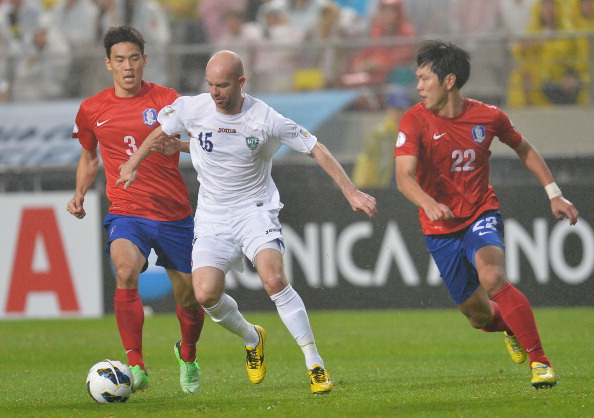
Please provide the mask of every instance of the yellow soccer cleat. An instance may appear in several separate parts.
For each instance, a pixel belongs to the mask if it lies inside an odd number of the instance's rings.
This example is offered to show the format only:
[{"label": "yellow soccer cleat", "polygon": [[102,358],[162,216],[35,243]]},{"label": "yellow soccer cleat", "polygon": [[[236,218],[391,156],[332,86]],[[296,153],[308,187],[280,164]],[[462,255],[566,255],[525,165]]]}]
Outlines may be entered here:
[{"label": "yellow soccer cleat", "polygon": [[331,391],[334,385],[333,381],[330,378],[328,373],[326,369],[316,364],[309,371],[311,390],[313,394],[323,394],[327,393]]},{"label": "yellow soccer cleat", "polygon": [[252,383],[257,384],[261,383],[264,379],[266,374],[266,364],[264,354],[264,347],[266,339],[266,332],[262,327],[255,325],[254,327],[259,336],[259,344],[254,348],[246,346],[246,367],[249,379]]},{"label": "yellow soccer cleat", "polygon": [[518,364],[525,362],[527,355],[526,351],[523,349],[515,335],[510,335],[506,332],[504,332],[505,336],[505,344],[510,355],[513,361]]},{"label": "yellow soccer cleat", "polygon": [[534,389],[547,388],[554,387],[556,384],[556,377],[552,367],[548,366],[545,364],[537,362],[531,362],[532,378],[531,383]]}]

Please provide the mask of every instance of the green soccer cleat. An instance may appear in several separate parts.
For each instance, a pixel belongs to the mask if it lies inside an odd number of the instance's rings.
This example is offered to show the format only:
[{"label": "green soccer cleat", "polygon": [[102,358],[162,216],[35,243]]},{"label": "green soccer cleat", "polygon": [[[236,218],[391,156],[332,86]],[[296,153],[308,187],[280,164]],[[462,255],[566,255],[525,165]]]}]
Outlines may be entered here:
[{"label": "green soccer cleat", "polygon": [[264,379],[266,374],[266,364],[264,354],[264,347],[266,339],[266,332],[262,327],[255,325],[254,327],[259,336],[259,342],[255,348],[245,346],[246,354],[246,367],[249,379],[252,383],[257,384],[261,383]]},{"label": "green soccer cleat", "polygon": [[309,371],[310,380],[310,384],[311,390],[313,394],[325,394],[331,391],[334,385],[333,381],[330,378],[328,373],[326,369],[316,364]]},{"label": "green soccer cleat", "polygon": [[150,383],[148,375],[146,371],[142,369],[139,365],[134,366],[130,366],[129,368],[133,376],[133,381],[132,392],[143,391],[148,387]]},{"label": "green soccer cleat", "polygon": [[504,331],[505,337],[505,344],[510,355],[513,361],[518,364],[524,363],[527,357],[527,352],[523,349],[515,335],[510,335]]},{"label": "green soccer cleat", "polygon": [[552,367],[548,366],[545,364],[537,362],[531,362],[532,378],[531,383],[534,389],[547,388],[554,387],[556,384],[556,377]]},{"label": "green soccer cleat", "polygon": [[192,362],[185,362],[180,356],[181,340],[174,345],[174,352],[179,363],[180,371],[180,385],[184,393],[197,393],[200,388],[200,372],[199,374],[200,367],[197,361],[197,359]]}]

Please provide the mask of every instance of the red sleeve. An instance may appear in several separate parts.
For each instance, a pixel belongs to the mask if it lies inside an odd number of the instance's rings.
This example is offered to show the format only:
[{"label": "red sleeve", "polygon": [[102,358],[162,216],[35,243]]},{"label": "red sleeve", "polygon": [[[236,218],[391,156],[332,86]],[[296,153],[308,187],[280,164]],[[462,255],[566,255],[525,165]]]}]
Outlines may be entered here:
[{"label": "red sleeve", "polygon": [[77,138],[83,147],[88,150],[93,150],[97,148],[98,142],[89,122],[85,109],[86,108],[84,102],[80,107],[75,120],[75,124],[72,135],[73,138]]},{"label": "red sleeve", "polygon": [[497,135],[500,141],[504,143],[512,148],[515,148],[519,146],[522,140],[522,136],[516,129],[512,122],[506,114],[498,108],[498,130]]},{"label": "red sleeve", "polygon": [[404,114],[399,123],[399,130],[394,151],[394,157],[405,155],[419,156],[420,152],[422,134],[420,128],[420,123],[411,110],[409,110]]}]

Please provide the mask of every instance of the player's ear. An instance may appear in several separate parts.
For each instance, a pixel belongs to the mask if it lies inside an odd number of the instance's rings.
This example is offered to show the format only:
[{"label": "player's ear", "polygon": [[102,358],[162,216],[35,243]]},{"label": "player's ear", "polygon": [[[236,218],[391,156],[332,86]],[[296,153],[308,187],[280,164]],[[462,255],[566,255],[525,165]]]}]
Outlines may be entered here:
[{"label": "player's ear", "polygon": [[444,81],[445,81],[447,89],[450,90],[455,86],[457,78],[455,74],[453,73],[451,73],[446,76]]},{"label": "player's ear", "polygon": [[106,69],[110,71],[112,70],[110,62],[110,59],[106,57],[107,58],[104,58],[106,68],[108,68]]},{"label": "player's ear", "polygon": [[147,65],[147,54],[145,54],[143,55],[143,59],[144,65],[142,66],[146,67]]}]

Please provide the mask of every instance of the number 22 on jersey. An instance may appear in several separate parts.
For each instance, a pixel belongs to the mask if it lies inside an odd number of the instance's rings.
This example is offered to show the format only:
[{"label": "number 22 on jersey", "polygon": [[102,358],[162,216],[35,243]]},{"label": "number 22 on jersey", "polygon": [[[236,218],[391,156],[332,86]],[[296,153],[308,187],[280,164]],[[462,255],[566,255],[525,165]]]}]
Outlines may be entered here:
[{"label": "number 22 on jersey", "polygon": [[454,150],[451,156],[453,161],[451,167],[451,172],[464,171],[474,171],[476,167],[473,164],[476,158],[475,150],[471,149],[463,150]]}]

